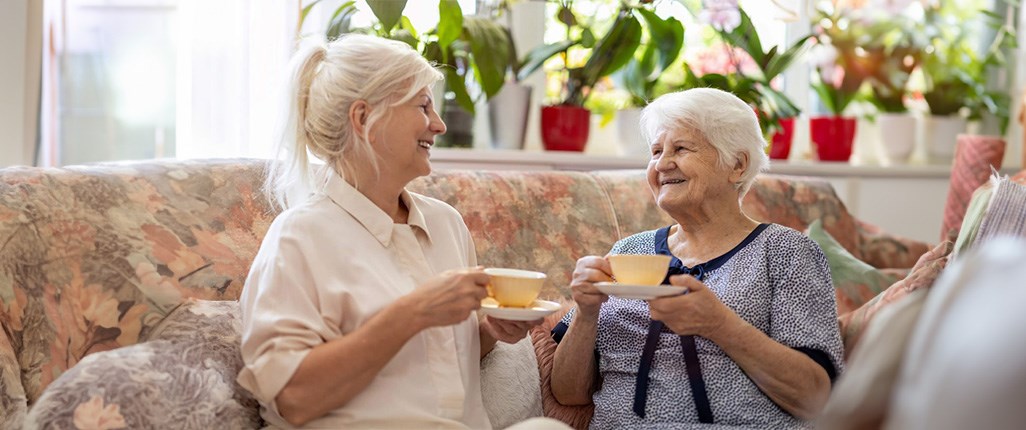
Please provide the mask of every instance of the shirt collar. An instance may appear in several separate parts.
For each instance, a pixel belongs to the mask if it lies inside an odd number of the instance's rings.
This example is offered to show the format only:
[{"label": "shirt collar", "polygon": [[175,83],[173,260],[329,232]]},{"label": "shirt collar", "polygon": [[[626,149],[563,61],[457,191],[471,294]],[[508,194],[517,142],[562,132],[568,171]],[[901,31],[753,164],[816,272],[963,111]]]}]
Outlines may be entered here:
[{"label": "shirt collar", "polygon": [[[354,187],[339,176],[333,174],[329,179],[325,190],[327,197],[353,217],[385,247],[390,245],[394,223],[390,216]],[[407,224],[422,230],[430,242],[430,234],[426,225],[426,220],[416,197],[411,194],[404,188],[399,196],[407,207],[409,211]]]}]

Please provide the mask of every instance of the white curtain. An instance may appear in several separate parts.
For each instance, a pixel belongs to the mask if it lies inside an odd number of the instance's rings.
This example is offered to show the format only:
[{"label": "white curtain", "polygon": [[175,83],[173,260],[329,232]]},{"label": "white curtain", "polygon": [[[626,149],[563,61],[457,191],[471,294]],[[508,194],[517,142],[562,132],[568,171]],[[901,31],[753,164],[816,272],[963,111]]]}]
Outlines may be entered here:
[{"label": "white curtain", "polygon": [[287,64],[295,44],[300,8],[299,0],[252,1],[248,0],[179,0],[179,38],[177,72],[176,158],[245,157],[268,157],[272,155],[273,137],[282,106],[280,95]]}]

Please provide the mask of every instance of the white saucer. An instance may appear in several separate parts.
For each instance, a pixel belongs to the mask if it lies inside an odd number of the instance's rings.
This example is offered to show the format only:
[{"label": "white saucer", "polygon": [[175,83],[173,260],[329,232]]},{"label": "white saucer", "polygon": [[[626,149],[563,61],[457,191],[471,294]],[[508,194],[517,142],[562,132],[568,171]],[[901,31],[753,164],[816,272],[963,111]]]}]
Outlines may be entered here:
[{"label": "white saucer", "polygon": [[559,303],[542,300],[537,300],[528,308],[520,308],[500,307],[486,299],[482,303],[482,305],[478,312],[483,315],[487,315],[493,318],[500,319],[518,321],[530,321],[542,318],[562,308]]},{"label": "white saucer", "polygon": [[631,299],[648,300],[665,296],[680,295],[687,291],[687,287],[682,287],[670,285],[660,285],[656,286],[646,285],[633,285],[610,282],[599,282],[594,284],[600,292],[605,294],[615,296],[626,299]]}]

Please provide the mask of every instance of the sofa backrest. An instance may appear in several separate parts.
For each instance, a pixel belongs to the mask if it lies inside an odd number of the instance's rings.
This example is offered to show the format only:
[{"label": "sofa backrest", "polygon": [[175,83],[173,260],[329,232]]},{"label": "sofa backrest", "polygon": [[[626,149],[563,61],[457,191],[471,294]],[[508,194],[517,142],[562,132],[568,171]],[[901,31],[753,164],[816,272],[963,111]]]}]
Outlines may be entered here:
[{"label": "sofa backrest", "polygon": [[[0,416],[12,416],[34,401],[50,382],[89,353],[130,345],[145,339],[154,326],[185,299],[236,300],[261,241],[275,214],[260,194],[265,164],[263,160],[199,160],[195,161],[155,161],[56,168],[11,168],[0,170],[0,368]],[[642,171],[572,172],[513,172],[449,171],[416,180],[410,190],[447,201],[462,213],[475,239],[480,265],[536,269],[550,275],[542,296],[551,299],[568,299],[570,277],[577,259],[588,254],[604,255],[616,240],[636,232],[668,225],[672,222],[655,204]],[[744,201],[747,212],[755,218],[802,229],[816,219],[823,219],[825,228],[853,253],[858,251],[855,223],[827,182],[812,179],[762,176]]]}]

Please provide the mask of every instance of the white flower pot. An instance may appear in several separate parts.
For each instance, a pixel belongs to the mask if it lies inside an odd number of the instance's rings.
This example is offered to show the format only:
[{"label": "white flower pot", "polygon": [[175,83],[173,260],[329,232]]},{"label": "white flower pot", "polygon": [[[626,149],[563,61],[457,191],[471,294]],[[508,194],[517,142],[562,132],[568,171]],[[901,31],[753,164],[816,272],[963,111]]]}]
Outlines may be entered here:
[{"label": "white flower pot", "polygon": [[649,148],[648,143],[644,141],[640,129],[640,116],[642,109],[638,108],[626,108],[617,111],[615,118],[618,134],[617,145],[620,155],[627,156],[646,156],[649,152]]},{"label": "white flower pot", "polygon": [[888,164],[902,164],[907,163],[915,147],[916,139],[916,119],[910,113],[882,113],[877,116],[878,141],[884,162]]},{"label": "white flower pot", "polygon": [[499,92],[488,101],[488,108],[491,136],[491,143],[494,148],[499,149],[519,150],[524,148],[524,140],[530,108],[531,90],[530,86],[512,82],[506,82]]},{"label": "white flower pot", "polygon": [[922,117],[920,132],[931,163],[942,164],[950,164],[954,156],[958,134],[965,133],[967,124],[966,119],[958,115],[944,116],[927,115]]}]

